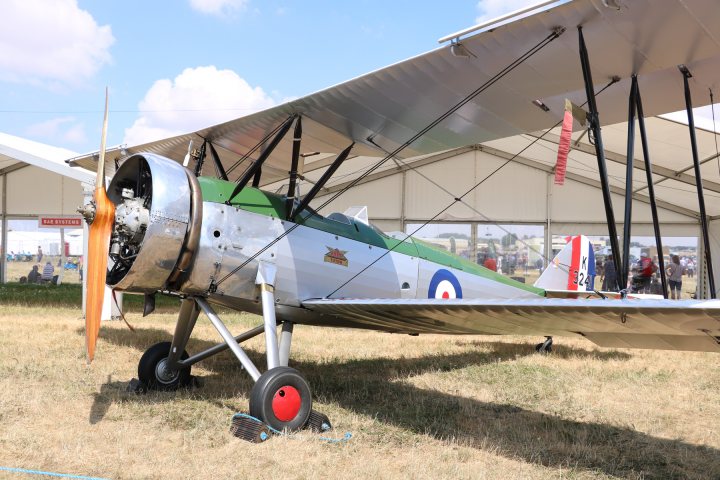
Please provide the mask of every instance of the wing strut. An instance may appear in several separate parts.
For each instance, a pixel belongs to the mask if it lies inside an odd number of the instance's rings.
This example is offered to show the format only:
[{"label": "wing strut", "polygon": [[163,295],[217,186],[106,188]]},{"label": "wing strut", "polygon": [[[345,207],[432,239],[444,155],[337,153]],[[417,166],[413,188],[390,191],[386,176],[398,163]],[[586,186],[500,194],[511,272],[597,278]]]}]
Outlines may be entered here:
[{"label": "wing strut", "polygon": [[294,132],[293,145],[291,163],[291,168],[289,174],[289,181],[286,205],[287,218],[290,219],[295,199],[296,185],[297,184],[298,170],[302,132],[302,117],[299,117],[296,124]]},{"label": "wing strut", "polygon": [[[609,186],[608,177],[597,107],[595,99],[594,89],[590,67],[589,58],[582,31],[582,26],[578,26],[579,40],[579,51],[589,110],[588,119],[591,131],[593,135],[605,208],[614,265],[617,272],[621,272],[617,231]],[[618,290],[621,290],[621,286],[617,285]],[[622,275],[615,275],[618,279]],[[622,285],[622,289],[626,288],[626,285]]]},{"label": "wing strut", "polygon": [[286,120],[278,132],[273,138],[270,143],[262,152],[256,161],[250,166],[239,180],[231,195],[225,203],[229,205],[234,198],[247,184],[251,179],[257,175],[261,168],[263,163],[268,159],[270,155],[284,137],[295,119],[297,115],[293,115]]},{"label": "wing strut", "polygon": [[201,175],[205,157],[206,156],[207,140],[203,138],[203,142],[199,150],[194,171],[195,176],[197,177]]},{"label": "wing strut", "polygon": [[635,125],[637,101],[637,78],[633,76],[628,106],[628,123],[627,136],[626,169],[625,206],[624,215],[623,229],[622,270],[620,274],[621,283],[627,286],[630,269],[630,250],[632,218],[633,182],[634,156]]},{"label": "wing strut", "polygon": [[648,141],[647,140],[641,96],[636,76],[633,76],[633,81],[636,85],[636,101],[638,122],[640,133],[644,159],[649,200],[653,222],[654,232],[658,254],[659,266],[664,298],[668,298],[667,280],[666,275],[662,242],[660,231],[658,215],[653,182],[652,168],[650,158]]},{"label": "wing strut", "polygon": [[228,179],[227,173],[225,171],[218,154],[215,148],[212,143],[213,142],[208,141],[208,145],[214,162],[217,177],[223,180],[227,181]]},{"label": "wing strut", "polygon": [[712,264],[712,260],[709,239],[707,219],[699,160],[695,131],[695,128],[691,95],[689,84],[689,79],[692,75],[684,64],[678,67],[683,75],[684,83],[684,89],[692,154],[693,156],[695,179],[699,205],[700,221],[702,230],[705,261],[708,274],[708,280],[711,298],[715,300],[716,294]]},{"label": "wing strut", "polygon": [[293,221],[297,216],[299,214],[308,207],[309,203],[320,191],[322,187],[323,187],[349,155],[355,143],[353,141],[347,148],[343,150],[328,168],[306,196],[305,195],[297,208],[290,214],[290,220]]},{"label": "wing strut", "polygon": [[203,142],[197,156],[197,161],[194,172],[196,177],[201,175],[203,165],[207,154],[208,146],[212,157],[217,177],[223,180],[228,180],[227,172],[226,173],[216,150],[212,143],[206,139],[203,139]]}]

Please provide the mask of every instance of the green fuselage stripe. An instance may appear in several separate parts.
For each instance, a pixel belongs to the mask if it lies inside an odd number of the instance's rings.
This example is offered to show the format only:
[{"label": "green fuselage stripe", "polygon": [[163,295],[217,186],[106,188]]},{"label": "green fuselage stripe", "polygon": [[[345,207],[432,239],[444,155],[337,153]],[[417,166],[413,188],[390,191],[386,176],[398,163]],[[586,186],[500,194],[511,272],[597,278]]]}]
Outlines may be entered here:
[{"label": "green fuselage stripe", "polygon": [[[350,218],[348,224],[305,211],[295,221],[305,226],[381,248],[388,249],[410,256],[421,258],[440,265],[453,268],[543,296],[545,296],[545,290],[516,281],[492,271],[469,260],[447,252],[427,243],[411,237],[410,241],[402,241],[394,239],[363,223]],[[231,206],[250,212],[283,220],[286,218],[286,205],[284,196],[267,192],[251,187],[246,187],[236,195],[232,202]],[[204,202],[225,203],[235,187],[235,183],[208,177],[198,177]]]}]

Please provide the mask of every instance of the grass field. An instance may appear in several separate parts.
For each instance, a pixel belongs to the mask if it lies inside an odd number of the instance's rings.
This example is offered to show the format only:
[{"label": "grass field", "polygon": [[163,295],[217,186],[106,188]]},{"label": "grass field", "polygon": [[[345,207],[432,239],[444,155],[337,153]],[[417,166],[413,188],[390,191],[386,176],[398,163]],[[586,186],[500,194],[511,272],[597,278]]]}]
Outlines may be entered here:
[{"label": "grass field", "polygon": [[[41,273],[47,260],[51,262],[55,269],[54,274],[59,276],[60,270],[58,263],[60,260],[60,256],[50,256],[46,255],[41,262],[37,262],[33,256],[33,261],[28,262],[22,261],[14,261],[6,263],[7,271],[6,278],[8,282],[18,282],[22,276],[27,276],[32,269],[33,265],[37,265]],[[77,284],[81,283],[80,276],[78,270],[72,270],[68,269],[63,272],[63,283],[72,283]]]},{"label": "grass field", "polygon": [[[340,329],[296,327],[291,364],[305,374],[314,391],[316,408],[329,416],[335,427],[332,436],[354,433],[347,444],[327,444],[308,432],[274,438],[258,446],[241,441],[228,433],[232,414],[246,409],[251,381],[227,351],[194,367],[204,386],[180,392],[137,395],[125,391],[127,383],[136,373],[138,358],[151,343],[170,339],[175,319],[172,302],[162,305],[159,312],[142,320],[137,301],[127,318],[138,330],[133,334],[122,322],[104,322],[95,363],[85,364],[83,326],[79,308],[56,302],[55,307],[19,305],[0,291],[0,466],[115,478],[495,478],[659,478],[720,479],[720,357],[714,354],[600,349],[583,340],[556,339],[554,353],[546,356],[533,353],[537,338],[513,337],[404,336]],[[218,334],[202,316],[188,349],[194,352],[218,341]],[[222,316],[235,334],[262,321],[257,316],[229,313]],[[246,344],[253,359],[263,365],[264,340],[261,336]]]}]

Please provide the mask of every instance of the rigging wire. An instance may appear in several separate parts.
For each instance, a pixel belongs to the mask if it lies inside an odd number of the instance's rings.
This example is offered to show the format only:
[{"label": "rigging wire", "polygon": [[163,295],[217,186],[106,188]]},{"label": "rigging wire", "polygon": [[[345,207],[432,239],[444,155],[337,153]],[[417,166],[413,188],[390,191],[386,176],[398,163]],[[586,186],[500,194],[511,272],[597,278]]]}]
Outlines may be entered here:
[{"label": "rigging wire", "polygon": [[710,97],[710,101],[713,123],[713,135],[715,144],[716,152],[716,157],[718,165],[718,172],[720,175],[720,152],[718,149],[718,142],[717,138],[718,134],[717,132],[715,120],[714,105],[713,92],[711,88],[709,89]]},{"label": "rigging wire", "polygon": [[[386,251],[325,297],[327,298],[333,295],[363,273],[373,265],[390,253],[420,230],[432,222],[458,202],[463,204],[469,206],[463,199],[465,197],[506,166],[516,158],[546,136],[551,131],[564,121],[561,120],[541,134],[511,157],[473,186],[459,197],[455,197],[452,202],[442,209],[431,218],[423,223],[411,233],[406,235],[405,237]],[[604,91],[619,80],[615,77],[595,95],[598,95]],[[546,262],[549,259],[543,254],[538,252],[525,242],[520,240],[526,247],[532,249],[535,253],[539,253]],[[570,267],[567,265],[557,264],[560,267]],[[570,273],[569,269],[564,272]],[[585,106],[586,102],[580,106]],[[502,228],[499,224],[495,225]]]},{"label": "rigging wire", "polygon": [[237,167],[244,161],[248,158],[278,132],[282,128],[285,123],[290,117],[288,117],[285,121],[281,122],[271,131],[257,143],[251,150],[244,154],[232,165],[226,170],[227,176]]},{"label": "rigging wire", "polygon": [[[373,172],[425,134],[493,85],[565,32],[565,28],[554,30],[547,36],[484,83],[422,129],[378,162],[370,169],[351,182],[342,190],[338,192],[315,210],[320,210],[356,185]],[[280,240],[296,229],[300,224],[296,223],[238,266],[211,285],[211,291],[223,282],[239,271]]]}]

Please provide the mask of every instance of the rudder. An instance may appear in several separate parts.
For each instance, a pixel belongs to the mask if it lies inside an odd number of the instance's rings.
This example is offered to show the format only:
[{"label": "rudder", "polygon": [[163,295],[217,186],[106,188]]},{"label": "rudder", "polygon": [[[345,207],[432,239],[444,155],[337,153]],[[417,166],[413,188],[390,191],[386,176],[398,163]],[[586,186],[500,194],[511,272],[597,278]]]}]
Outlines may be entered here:
[{"label": "rudder", "polygon": [[566,245],[555,257],[533,286],[547,290],[570,291],[593,291],[596,273],[594,252],[591,242],[583,234],[569,239]]}]

